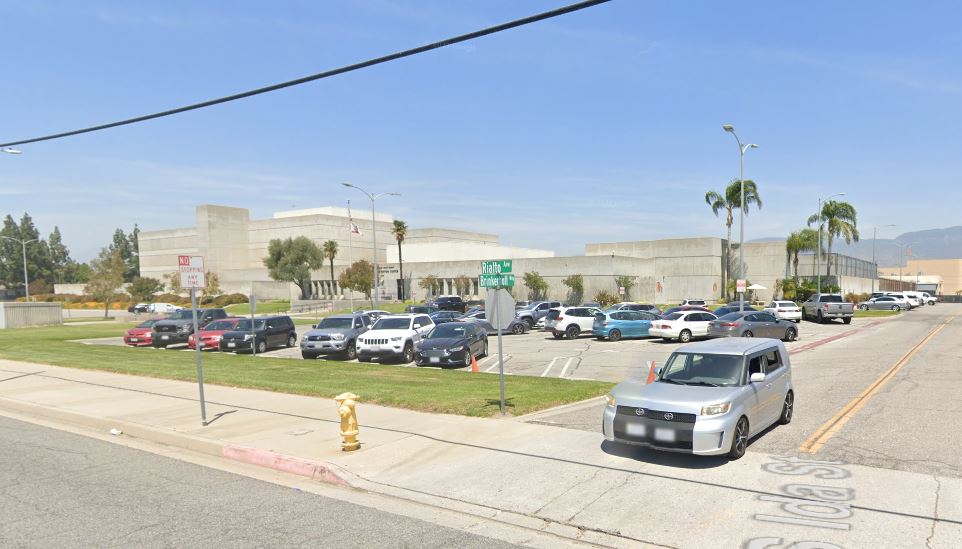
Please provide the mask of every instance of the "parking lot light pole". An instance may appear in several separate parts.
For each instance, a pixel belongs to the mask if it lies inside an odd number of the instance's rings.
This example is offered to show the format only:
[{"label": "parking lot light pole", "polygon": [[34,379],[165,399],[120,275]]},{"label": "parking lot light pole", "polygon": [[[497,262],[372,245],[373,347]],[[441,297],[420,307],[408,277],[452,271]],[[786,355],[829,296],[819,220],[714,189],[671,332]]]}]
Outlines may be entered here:
[{"label": "parking lot light pole", "polygon": [[[876,247],[877,233],[878,225],[873,228],[873,253],[872,260],[873,266],[872,289],[871,288],[872,293],[875,293],[876,287],[876,283],[878,272],[878,268],[876,262]],[[890,227],[895,227],[895,224],[888,224],[881,227],[885,228]]]},{"label": "parking lot light pole", "polygon": [[376,224],[375,215],[375,203],[378,198],[385,196],[400,196],[400,193],[386,192],[372,194],[350,183],[342,183],[343,186],[353,188],[358,190],[368,197],[371,201],[372,213],[372,225],[373,251],[374,284],[373,293],[373,306],[378,309],[379,301],[378,297],[379,285],[379,277],[377,259]]},{"label": "parking lot light pole", "polygon": [[821,244],[822,242],[822,227],[823,223],[822,208],[822,203],[827,201],[834,197],[845,196],[846,192],[840,192],[832,195],[824,199],[819,198],[818,203],[817,217],[818,223],[818,237],[816,257],[817,293],[821,294],[820,258],[822,250]]},{"label": "parking lot light pole", "polygon": [[14,242],[19,242],[22,247],[23,271],[25,292],[25,301],[29,301],[30,296],[29,291],[29,286],[26,251],[26,244],[40,240],[36,238],[27,240],[23,240],[1,235],[0,237]]},{"label": "parking lot light pole", "polygon": [[0,149],[0,153],[1,152],[9,154],[22,154],[22,151],[13,148],[8,147]]},{"label": "parking lot light pole", "polygon": [[[751,148],[758,148],[757,144],[742,144],[734,130],[733,126],[729,124],[724,124],[723,128],[726,132],[731,133],[735,139],[739,149],[740,157],[740,196],[739,217],[740,229],[739,252],[739,279],[744,279],[744,255],[743,251],[744,237],[745,182],[744,177],[744,160],[745,152]],[[739,312],[744,312],[744,293],[739,291]]]}]

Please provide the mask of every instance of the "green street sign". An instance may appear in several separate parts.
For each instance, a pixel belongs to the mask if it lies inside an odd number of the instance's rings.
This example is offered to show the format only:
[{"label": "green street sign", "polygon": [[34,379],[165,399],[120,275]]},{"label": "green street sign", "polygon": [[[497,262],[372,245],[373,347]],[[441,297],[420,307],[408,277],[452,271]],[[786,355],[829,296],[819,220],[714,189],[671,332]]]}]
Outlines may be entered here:
[{"label": "green street sign", "polygon": [[515,276],[512,274],[482,274],[479,278],[480,287],[491,288],[495,288],[514,287],[515,283]]},{"label": "green street sign", "polygon": [[481,275],[497,275],[511,273],[513,260],[509,260],[481,261]]}]

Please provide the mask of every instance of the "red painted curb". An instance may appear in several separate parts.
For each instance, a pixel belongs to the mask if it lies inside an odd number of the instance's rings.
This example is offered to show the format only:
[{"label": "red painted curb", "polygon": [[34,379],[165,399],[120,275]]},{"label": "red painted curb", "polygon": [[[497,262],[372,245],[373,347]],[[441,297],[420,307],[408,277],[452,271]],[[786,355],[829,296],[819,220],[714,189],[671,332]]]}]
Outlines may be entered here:
[{"label": "red painted curb", "polygon": [[344,487],[350,487],[350,483],[339,475],[331,465],[323,463],[306,460],[269,451],[232,445],[225,445],[222,451],[223,457],[237,461],[310,478],[319,481]]},{"label": "red painted curb", "polygon": [[792,355],[814,349],[828,343],[839,340],[885,322],[880,320],[855,329],[810,343],[797,348],[790,351],[789,354]]}]

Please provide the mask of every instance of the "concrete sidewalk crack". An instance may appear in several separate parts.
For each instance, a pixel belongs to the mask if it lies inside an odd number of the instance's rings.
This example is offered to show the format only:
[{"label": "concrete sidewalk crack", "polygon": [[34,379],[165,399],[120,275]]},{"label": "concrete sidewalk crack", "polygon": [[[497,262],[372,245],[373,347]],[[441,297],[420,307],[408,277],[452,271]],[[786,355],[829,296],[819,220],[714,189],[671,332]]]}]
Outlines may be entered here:
[{"label": "concrete sidewalk crack", "polygon": [[937,526],[940,520],[939,515],[939,507],[941,492],[941,482],[937,476],[933,475],[933,479],[936,483],[935,501],[932,524],[929,536],[926,539],[926,547],[931,549],[932,545],[931,544],[935,535]]}]

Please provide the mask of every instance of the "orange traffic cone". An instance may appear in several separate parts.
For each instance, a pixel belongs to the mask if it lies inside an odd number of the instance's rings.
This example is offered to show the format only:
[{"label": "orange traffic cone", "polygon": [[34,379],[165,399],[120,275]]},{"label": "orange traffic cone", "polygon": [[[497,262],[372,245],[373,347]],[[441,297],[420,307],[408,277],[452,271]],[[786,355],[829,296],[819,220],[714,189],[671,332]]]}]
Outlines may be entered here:
[{"label": "orange traffic cone", "polygon": [[655,366],[655,362],[650,360],[649,365],[650,363],[650,368],[649,373],[646,384],[650,384],[656,379]]},{"label": "orange traffic cone", "polygon": [[471,372],[474,373],[478,373],[479,371],[478,365],[475,357],[472,353],[471,358]]}]

